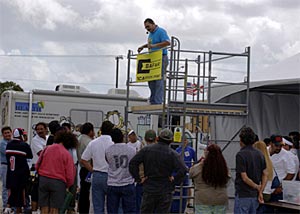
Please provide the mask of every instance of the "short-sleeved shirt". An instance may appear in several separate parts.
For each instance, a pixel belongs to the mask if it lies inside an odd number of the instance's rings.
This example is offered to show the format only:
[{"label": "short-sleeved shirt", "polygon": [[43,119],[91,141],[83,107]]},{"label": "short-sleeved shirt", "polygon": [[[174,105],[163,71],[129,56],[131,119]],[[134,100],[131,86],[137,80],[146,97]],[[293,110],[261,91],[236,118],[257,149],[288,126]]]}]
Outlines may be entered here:
[{"label": "short-sleeved shirt", "polygon": [[[87,146],[92,140],[88,135],[84,134],[80,135],[78,139],[79,143],[78,147],[77,148],[77,157],[80,162],[80,160],[82,155]],[[81,167],[84,167],[81,165],[80,163]]]},{"label": "short-sleeved shirt", "polygon": [[[187,167],[190,168],[191,168],[192,164],[192,162],[195,162],[196,160],[195,156],[195,152],[193,148],[189,146],[186,146],[184,152],[184,161]],[[182,148],[182,146],[181,146],[176,149],[177,154],[178,153],[181,154]]]},{"label": "short-sleeved shirt", "polygon": [[32,163],[33,164],[35,164],[37,161],[39,157],[38,153],[43,150],[46,146],[47,142],[47,139],[42,138],[37,135],[34,137],[33,137],[31,145],[31,149],[33,154]]},{"label": "short-sleeved shirt", "polygon": [[[166,41],[170,41],[170,39],[167,33],[164,29],[157,26],[153,33],[151,31],[148,37],[148,43],[151,44],[155,44]],[[153,47],[150,51],[153,51],[161,49],[158,47]],[[165,47],[163,50],[163,55],[167,55],[167,50]]]},{"label": "short-sleeved shirt", "polygon": [[108,170],[108,164],[105,159],[105,153],[106,149],[113,145],[112,139],[111,136],[107,135],[101,135],[101,136],[93,140],[88,144],[81,157],[81,159],[88,161],[93,160],[93,170],[95,171],[106,172],[107,174]]},{"label": "short-sleeved shirt", "polygon": [[136,153],[137,152],[141,150],[143,146],[142,143],[138,140],[134,143],[128,142],[127,145],[135,149]]},{"label": "short-sleeved shirt", "polygon": [[106,150],[105,155],[109,166],[108,171],[108,179],[107,184],[111,186],[123,186],[131,184],[135,183],[134,182],[134,180],[129,171],[129,161],[133,158],[136,153],[136,150],[132,147],[128,146],[124,143],[118,143],[111,146]]},{"label": "short-sleeved shirt", "polygon": [[296,172],[296,167],[295,163],[291,158],[288,151],[287,151],[282,148],[280,152],[278,154],[274,154],[271,156],[271,160],[274,168],[281,182],[284,179],[288,173],[291,174],[295,174]]},{"label": "short-sleeved shirt", "polygon": [[263,155],[259,150],[255,149],[252,145],[247,145],[249,146],[242,147],[240,151],[237,153],[236,158],[236,174],[235,187],[236,193],[239,197],[243,198],[248,197],[257,197],[258,192],[257,191],[257,190],[253,188],[248,185],[242,180],[241,173],[245,172],[250,179],[255,183],[258,184],[261,182],[262,178],[263,170],[266,169],[266,164],[265,159]]}]

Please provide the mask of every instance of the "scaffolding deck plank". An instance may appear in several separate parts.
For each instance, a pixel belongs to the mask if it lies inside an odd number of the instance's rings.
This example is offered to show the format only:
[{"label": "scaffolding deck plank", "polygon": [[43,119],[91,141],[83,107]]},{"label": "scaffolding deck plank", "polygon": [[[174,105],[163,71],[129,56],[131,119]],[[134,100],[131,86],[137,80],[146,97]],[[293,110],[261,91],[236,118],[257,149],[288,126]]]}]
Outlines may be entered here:
[{"label": "scaffolding deck plank", "polygon": [[[199,114],[208,115],[224,115],[239,116],[243,116],[247,115],[247,110],[246,105],[240,104],[224,104],[216,103],[212,104],[197,102],[186,102],[188,103],[180,102],[176,101],[176,102],[173,101],[166,105],[166,109],[172,114],[183,114],[185,111],[187,115],[195,115]],[[139,113],[158,114],[162,114],[163,110],[163,105],[146,105],[142,106],[132,106],[131,108],[131,112],[141,114]]]},{"label": "scaffolding deck plank", "polygon": [[131,109],[132,112],[143,111],[152,111],[161,110],[163,109],[163,105],[144,105],[142,106],[132,106]]}]

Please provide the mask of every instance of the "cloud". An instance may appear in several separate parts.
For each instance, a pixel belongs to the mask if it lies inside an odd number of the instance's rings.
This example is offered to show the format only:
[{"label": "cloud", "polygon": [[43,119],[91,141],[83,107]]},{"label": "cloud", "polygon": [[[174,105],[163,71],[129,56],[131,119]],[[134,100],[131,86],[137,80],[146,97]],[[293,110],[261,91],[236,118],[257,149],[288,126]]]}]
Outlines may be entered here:
[{"label": "cloud", "polygon": [[49,41],[45,41],[42,48],[46,50],[45,53],[47,53],[57,55],[62,55],[66,54],[66,52],[64,46],[59,44],[56,42]]},{"label": "cloud", "polygon": [[52,31],[56,29],[58,24],[62,24],[72,26],[79,15],[71,9],[70,6],[63,6],[57,2],[53,0],[29,0],[25,1],[21,0],[4,0],[4,2],[12,7],[16,8],[17,15],[20,15],[23,20],[29,23],[38,28],[41,27],[48,30]]},{"label": "cloud", "polygon": [[[74,0],[1,0],[0,5],[0,54],[14,53],[21,55],[33,54],[33,57],[0,57],[1,62],[0,67],[2,77],[2,71],[12,72],[20,74],[12,77],[18,79],[22,77],[26,78],[25,84],[27,89],[39,87],[50,88],[61,82],[79,84],[98,92],[114,87],[115,81],[115,56],[122,55],[126,56],[129,49],[135,52],[138,46],[145,43],[147,38],[143,24],[144,19],[150,17],[160,26],[166,29],[170,35],[179,38],[182,49],[191,50],[230,52],[243,52],[246,46],[251,46],[251,69],[255,69],[275,63],[285,58],[300,52],[300,18],[300,2],[291,0],[284,1],[274,0],[214,0],[210,1],[188,0],[184,1],[178,0],[147,0],[143,1],[137,0],[94,0],[90,1]],[[120,83],[124,88],[127,75],[127,60],[120,60]],[[53,55],[49,57],[36,57],[41,54]],[[225,69],[240,70],[234,67],[230,68],[223,64]],[[80,55],[83,57],[70,57],[74,55]],[[10,77],[9,73],[5,73],[5,77]],[[55,55],[66,55],[57,58]],[[131,69],[132,75],[134,75],[134,68]]]}]

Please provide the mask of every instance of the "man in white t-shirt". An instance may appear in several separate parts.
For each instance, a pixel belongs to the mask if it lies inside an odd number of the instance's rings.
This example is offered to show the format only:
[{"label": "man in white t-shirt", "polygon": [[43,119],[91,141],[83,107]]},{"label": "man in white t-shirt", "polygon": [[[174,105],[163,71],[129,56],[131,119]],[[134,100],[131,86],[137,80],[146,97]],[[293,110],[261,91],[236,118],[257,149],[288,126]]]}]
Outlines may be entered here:
[{"label": "man in white t-shirt", "polygon": [[[112,130],[114,126],[110,121],[103,121],[101,128],[101,136],[93,140],[88,144],[81,157],[80,163],[90,172],[93,172],[91,185],[92,187],[92,198],[94,213],[100,214],[104,213],[105,207],[105,198],[107,194],[107,187],[108,169],[108,165],[105,159],[105,155],[106,149],[113,145],[112,139],[110,135]],[[93,166],[91,165],[90,160],[93,162]]]},{"label": "man in white t-shirt", "polygon": [[[271,141],[269,149],[269,152],[271,156],[271,160],[273,165],[274,171],[277,175],[281,183],[283,179],[284,180],[292,180],[294,177],[296,172],[295,171],[295,164],[294,162],[290,160],[290,157],[287,150],[282,149],[283,143],[282,136],[280,135],[272,135],[271,137]],[[282,186],[280,185],[281,186],[277,187],[271,195],[271,199],[272,201],[276,201],[282,199]]]},{"label": "man in white t-shirt", "polygon": [[134,180],[129,171],[129,161],[133,158],[137,151],[132,147],[126,145],[123,141],[123,132],[119,129],[115,128],[111,133],[112,139],[115,144],[111,146],[106,150],[105,155],[107,161],[109,166],[108,171],[108,182],[107,207],[108,213],[118,213],[119,204],[121,199],[122,202],[122,208],[124,213],[136,213],[136,208],[135,191]]},{"label": "man in white t-shirt", "polygon": [[131,130],[128,134],[128,143],[127,145],[132,147],[135,148],[136,152],[140,151],[142,148],[143,147],[141,142],[139,141],[137,136],[134,130]]},{"label": "man in white t-shirt", "polygon": [[[143,145],[138,139],[138,138],[134,130],[131,130],[128,134],[128,141],[127,145],[135,149],[136,153],[140,151],[142,149]],[[137,213],[140,213],[141,203],[142,201],[143,187],[141,183],[135,183],[135,189],[136,199],[136,203]]]},{"label": "man in white t-shirt", "polygon": [[293,146],[292,139],[286,136],[284,136],[283,139],[283,145],[284,143],[283,147],[287,152],[288,150],[288,154],[290,157],[290,161],[293,161],[295,164],[295,173],[296,171],[294,178],[291,180],[296,180],[298,169],[299,171],[299,161],[297,155],[298,154],[293,153],[291,150]]},{"label": "man in white t-shirt", "polygon": [[[47,142],[47,138],[48,130],[46,123],[42,122],[40,122],[36,124],[35,128],[36,134],[33,138],[31,142],[31,148],[33,155],[32,162],[31,162],[33,166],[35,165],[38,159],[40,154],[46,146]],[[34,184],[31,195],[31,198],[32,202],[31,201],[32,211],[35,212],[36,212],[38,208],[38,184]]]}]

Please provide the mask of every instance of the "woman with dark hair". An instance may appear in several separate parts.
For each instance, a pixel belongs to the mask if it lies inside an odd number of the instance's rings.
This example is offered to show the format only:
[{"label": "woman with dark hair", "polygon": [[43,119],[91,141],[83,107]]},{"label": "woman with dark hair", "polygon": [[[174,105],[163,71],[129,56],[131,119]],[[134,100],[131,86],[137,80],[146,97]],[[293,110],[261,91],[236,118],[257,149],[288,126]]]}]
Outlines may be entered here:
[{"label": "woman with dark hair", "polygon": [[189,174],[190,178],[194,180],[193,181],[195,186],[195,213],[226,213],[226,208],[228,201],[227,190],[226,186],[230,178],[229,173],[226,162],[222,154],[220,147],[216,144],[212,144],[207,147],[205,151],[205,158],[198,163],[191,167]]},{"label": "woman with dark hair", "polygon": [[59,209],[63,207],[66,192],[66,188],[68,188],[74,183],[75,173],[76,173],[74,165],[73,160],[68,150],[72,148],[76,148],[78,142],[76,136],[71,133],[64,130],[61,130],[56,133],[54,140],[56,143],[46,147],[42,152],[36,164],[36,168],[38,172],[39,176],[39,204],[41,207],[41,213],[58,213]]}]

